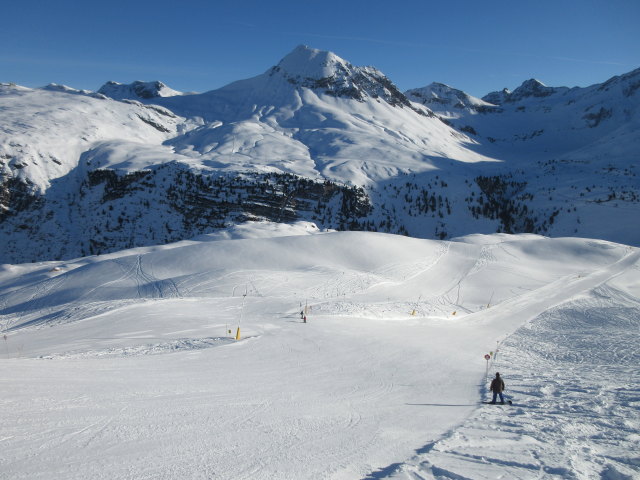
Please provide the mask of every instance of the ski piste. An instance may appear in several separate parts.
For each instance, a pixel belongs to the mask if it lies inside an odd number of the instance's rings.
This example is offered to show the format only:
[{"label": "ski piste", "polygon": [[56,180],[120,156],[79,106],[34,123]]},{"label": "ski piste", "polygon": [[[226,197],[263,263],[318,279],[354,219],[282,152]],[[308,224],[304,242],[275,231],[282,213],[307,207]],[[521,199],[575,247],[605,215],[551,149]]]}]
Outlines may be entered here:
[{"label": "ski piste", "polygon": [[[0,266],[0,323],[7,337],[0,353],[4,409],[2,437],[3,477],[15,479],[55,478],[206,478],[215,472],[222,478],[415,478],[531,478],[594,478],[636,478],[640,387],[639,249],[596,240],[497,235],[465,237],[451,243],[366,232],[320,232],[305,225],[253,224],[188,242],[66,261]],[[490,399],[483,355],[498,346],[500,351],[489,373],[501,372],[514,407],[481,407]],[[298,314],[308,298],[314,320],[302,325]],[[240,341],[233,337],[240,325]]]}]

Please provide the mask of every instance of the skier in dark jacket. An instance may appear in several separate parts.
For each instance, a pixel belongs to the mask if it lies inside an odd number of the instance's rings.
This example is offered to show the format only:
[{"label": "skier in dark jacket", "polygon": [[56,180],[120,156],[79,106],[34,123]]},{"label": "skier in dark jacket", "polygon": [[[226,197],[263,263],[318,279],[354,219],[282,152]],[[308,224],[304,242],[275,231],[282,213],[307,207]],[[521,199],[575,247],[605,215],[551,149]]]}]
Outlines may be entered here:
[{"label": "skier in dark jacket", "polygon": [[492,404],[496,404],[496,398],[499,394],[502,405],[506,402],[504,402],[503,392],[505,388],[505,383],[497,372],[495,378],[491,381],[490,389],[493,393]]}]

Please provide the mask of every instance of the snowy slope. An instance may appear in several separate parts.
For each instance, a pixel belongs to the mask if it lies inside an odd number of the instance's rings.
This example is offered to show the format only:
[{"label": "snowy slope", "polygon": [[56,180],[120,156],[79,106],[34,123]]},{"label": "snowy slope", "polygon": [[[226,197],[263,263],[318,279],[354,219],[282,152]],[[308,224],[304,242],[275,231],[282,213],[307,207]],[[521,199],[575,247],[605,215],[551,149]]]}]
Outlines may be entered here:
[{"label": "snowy slope", "polygon": [[444,124],[427,111],[415,108],[382,73],[371,67],[355,67],[333,53],[299,46],[267,72],[254,78],[238,81],[220,89],[202,94],[153,100],[184,116],[205,118],[207,124],[171,141],[177,152],[187,155],[194,152],[202,161],[213,161],[237,167],[268,168],[308,176],[320,176],[337,181],[365,185],[405,173],[428,171],[435,168],[429,157],[446,157],[465,162],[476,162],[490,159],[467,149],[470,139]]},{"label": "snowy slope", "polygon": [[[477,141],[476,150],[490,156],[506,160],[504,164],[491,165],[478,175],[488,176],[495,175],[504,184],[513,183],[512,191],[501,199],[505,206],[497,216],[511,216],[508,210],[521,209],[513,218],[537,217],[537,225],[544,218],[542,229],[528,230],[554,236],[575,235],[600,237],[634,245],[638,244],[636,230],[627,228],[638,214],[640,183],[637,158],[640,147],[640,69],[587,88],[548,87],[537,80],[527,80],[514,91],[495,92],[480,100],[447,86],[437,85],[409,91],[407,95],[411,100],[423,103],[448,122]],[[451,232],[453,221],[443,221],[443,228]],[[537,211],[532,217],[521,210],[526,206],[530,214],[532,208]],[[476,210],[485,208],[486,199],[475,206]],[[515,200],[519,207],[505,205]],[[494,188],[489,196],[501,193]],[[488,99],[497,105],[486,105]],[[510,230],[503,224],[499,229]]]},{"label": "snowy slope", "polygon": [[[632,479],[640,475],[636,445],[638,441],[638,351],[637,347],[638,275],[633,271],[627,271],[572,300],[563,303],[545,312],[501,344],[499,356],[492,364],[492,369],[508,373],[508,382],[516,407],[477,410],[456,429],[396,470],[390,478],[414,479],[440,475],[446,478],[456,478],[454,474],[467,478],[486,479],[502,476],[510,478],[617,478]],[[636,297],[627,297],[630,285]]]},{"label": "snowy slope", "polygon": [[[104,141],[119,141],[145,145],[158,145],[176,134],[178,125],[185,121],[168,110],[132,102],[125,103],[112,101],[103,96],[86,95],[79,91],[63,87],[57,88],[30,89],[3,83],[0,87],[0,104],[3,108],[0,135],[0,166],[3,179],[11,178],[29,184],[34,191],[45,192],[53,180],[62,177],[79,166],[81,155]],[[131,168],[141,168],[137,165]]]},{"label": "snowy slope", "polygon": [[451,158],[467,162],[492,160],[465,148],[470,139],[442,123],[427,110],[414,107],[389,79],[374,67],[356,67],[331,52],[321,51],[300,45],[265,73],[203,94],[178,95],[165,93],[165,85],[154,82],[123,85],[111,82],[102,87],[99,92],[115,99],[132,99],[164,106],[181,116],[202,120],[202,126],[177,136],[169,143],[176,152],[225,169],[275,171],[362,185],[404,173],[427,171],[434,168],[428,156]]},{"label": "snowy slope", "polygon": [[[629,73],[586,88],[548,87],[538,80],[529,79],[512,92],[494,92],[481,99],[475,99],[457,90],[442,85],[437,89],[432,86],[408,91],[407,96],[414,101],[425,102],[435,112],[446,118],[459,128],[476,132],[473,136],[484,144],[488,139],[491,146],[513,159],[540,160],[560,159],[587,160],[597,159],[606,154],[613,164],[634,157],[638,150],[638,135],[640,96],[638,92],[640,85],[640,68]],[[452,98],[459,99],[457,108],[451,108]],[[433,101],[434,96],[449,100],[445,102]],[[489,104],[488,100],[493,101],[496,105]]]},{"label": "snowy slope", "polygon": [[[3,266],[0,275],[0,325],[7,336],[0,361],[4,417],[1,437],[3,473],[10,478],[252,478],[256,479],[457,478],[592,478],[602,475],[630,478],[639,473],[635,448],[640,421],[638,362],[639,251],[599,240],[545,238],[533,235],[477,235],[444,242],[364,232],[321,233],[308,222],[295,225],[254,224],[180,243],[59,262]],[[479,404],[486,395],[484,354],[496,350],[500,351],[490,367],[502,372],[515,405],[506,409]],[[239,327],[241,340],[233,339]]]}]

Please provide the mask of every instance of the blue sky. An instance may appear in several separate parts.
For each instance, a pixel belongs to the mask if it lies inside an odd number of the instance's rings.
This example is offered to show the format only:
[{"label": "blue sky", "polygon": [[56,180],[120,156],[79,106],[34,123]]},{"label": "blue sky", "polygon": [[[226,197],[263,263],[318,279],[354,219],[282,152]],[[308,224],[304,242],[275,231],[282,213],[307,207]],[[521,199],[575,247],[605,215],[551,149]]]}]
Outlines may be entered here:
[{"label": "blue sky", "polygon": [[261,74],[300,44],[332,51],[357,66],[372,65],[383,71],[401,90],[423,86],[437,80],[478,96],[506,87],[513,89],[528,78],[536,78],[551,86],[587,86],[640,67],[640,0],[469,1],[381,1],[373,0],[277,1],[174,1],[154,0],[85,2],[20,0],[3,3],[0,36],[0,82],[14,82],[31,88],[56,83],[95,91],[106,81],[160,80],[177,90],[200,92],[218,88],[231,82]]}]

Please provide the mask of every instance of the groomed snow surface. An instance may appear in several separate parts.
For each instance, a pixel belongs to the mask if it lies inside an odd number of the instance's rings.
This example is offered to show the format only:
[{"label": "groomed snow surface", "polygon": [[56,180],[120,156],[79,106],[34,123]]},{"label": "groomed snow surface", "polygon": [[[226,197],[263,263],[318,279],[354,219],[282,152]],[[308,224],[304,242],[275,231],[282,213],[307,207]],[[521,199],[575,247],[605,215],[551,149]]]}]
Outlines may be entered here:
[{"label": "groomed snow surface", "polygon": [[[487,479],[628,479],[640,477],[640,250],[623,245],[588,239],[551,239],[530,235],[476,235],[443,242],[364,232],[319,232],[313,224],[292,225],[257,224],[176,244],[61,262],[0,266],[0,326],[6,336],[0,350],[2,425],[0,432],[0,479]],[[486,405],[488,379],[500,370],[514,405]],[[484,354],[494,353],[488,365]]]}]

